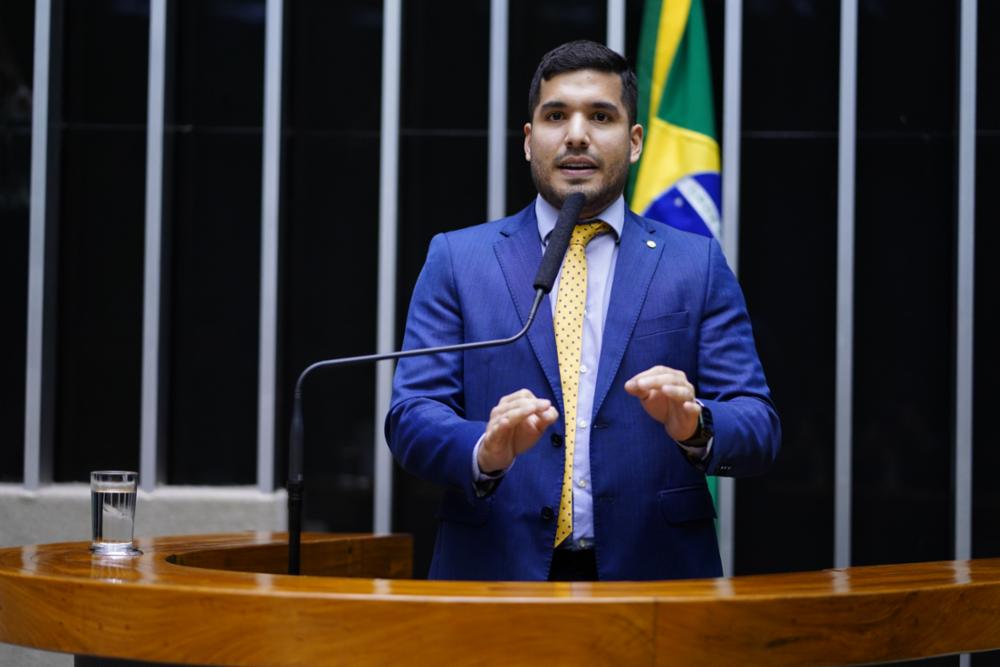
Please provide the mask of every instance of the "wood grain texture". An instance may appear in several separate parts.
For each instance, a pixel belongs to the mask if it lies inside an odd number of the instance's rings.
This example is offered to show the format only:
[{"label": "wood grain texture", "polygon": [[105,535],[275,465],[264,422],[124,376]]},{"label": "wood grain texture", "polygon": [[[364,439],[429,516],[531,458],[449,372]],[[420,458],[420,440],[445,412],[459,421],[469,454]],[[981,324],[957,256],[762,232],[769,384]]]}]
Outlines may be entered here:
[{"label": "wood grain texture", "polygon": [[138,540],[144,555],[131,559],[92,558],[84,542],[0,549],[0,641],[64,652],[177,663],[225,665],[290,665],[564,664],[609,665],[813,665],[867,663],[1000,648],[1000,559],[912,564],[723,579],[635,583],[431,582],[398,578],[411,574],[409,537],[307,534],[303,538],[303,577],[285,576],[285,534],[247,533]]}]

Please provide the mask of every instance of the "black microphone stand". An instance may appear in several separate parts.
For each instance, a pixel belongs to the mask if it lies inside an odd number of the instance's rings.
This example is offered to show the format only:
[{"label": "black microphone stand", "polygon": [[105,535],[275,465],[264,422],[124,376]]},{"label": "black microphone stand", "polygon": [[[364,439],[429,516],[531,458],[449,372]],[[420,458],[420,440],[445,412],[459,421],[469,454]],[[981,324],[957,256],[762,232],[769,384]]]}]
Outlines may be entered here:
[{"label": "black microphone stand", "polygon": [[302,383],[306,377],[316,370],[409,357],[493,347],[514,343],[525,335],[533,323],[539,306],[547,290],[539,287],[524,326],[512,336],[507,338],[385,353],[341,358],[315,362],[302,371],[295,383],[289,453],[289,477],[287,482],[289,543],[288,560],[288,574],[300,575],[301,530],[302,500],[304,491],[303,470],[303,448]]}]

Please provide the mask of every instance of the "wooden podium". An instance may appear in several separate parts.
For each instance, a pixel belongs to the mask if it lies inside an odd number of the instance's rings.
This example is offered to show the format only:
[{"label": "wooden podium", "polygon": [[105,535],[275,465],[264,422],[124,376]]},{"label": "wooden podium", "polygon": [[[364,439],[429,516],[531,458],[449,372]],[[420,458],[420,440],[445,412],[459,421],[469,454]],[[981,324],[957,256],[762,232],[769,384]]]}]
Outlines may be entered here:
[{"label": "wooden podium", "polygon": [[0,549],[0,641],[53,651],[157,663],[247,666],[528,664],[631,665],[807,665],[867,663],[1000,648],[1000,559],[864,567],[803,573],[669,582],[546,583],[438,582],[404,579],[411,574],[411,542],[406,536],[308,534],[303,537],[303,573],[300,578],[279,574],[286,568],[286,536],[277,532],[138,539],[143,556],[127,559],[93,558],[83,542]]}]

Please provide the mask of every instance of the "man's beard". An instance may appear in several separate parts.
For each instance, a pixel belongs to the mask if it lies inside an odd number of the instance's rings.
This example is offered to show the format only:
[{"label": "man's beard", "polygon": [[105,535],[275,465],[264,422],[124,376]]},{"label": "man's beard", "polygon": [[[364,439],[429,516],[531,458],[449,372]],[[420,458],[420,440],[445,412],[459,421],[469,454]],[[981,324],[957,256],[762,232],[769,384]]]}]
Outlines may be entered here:
[{"label": "man's beard", "polygon": [[531,176],[537,191],[545,200],[557,208],[561,209],[567,196],[575,192],[582,192],[587,199],[581,217],[587,217],[595,215],[609,206],[623,193],[628,175],[628,168],[623,169],[615,173],[609,172],[613,177],[606,181],[604,186],[598,189],[588,184],[570,185],[564,193],[558,193],[549,180],[545,180],[536,166],[536,162],[531,161]]}]

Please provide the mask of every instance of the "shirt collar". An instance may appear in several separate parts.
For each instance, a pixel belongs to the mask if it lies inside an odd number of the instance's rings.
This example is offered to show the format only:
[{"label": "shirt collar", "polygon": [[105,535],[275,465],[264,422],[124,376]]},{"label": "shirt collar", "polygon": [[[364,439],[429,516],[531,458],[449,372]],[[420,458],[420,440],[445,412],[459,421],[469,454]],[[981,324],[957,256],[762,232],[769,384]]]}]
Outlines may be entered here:
[{"label": "shirt collar", "polygon": [[[535,201],[535,210],[539,235],[543,243],[547,243],[549,237],[555,226],[559,212],[559,210],[539,195]],[[598,214],[586,221],[600,220],[611,226],[615,233],[616,239],[620,239],[621,234],[624,223],[625,209],[624,197],[620,195],[614,202]]]}]

